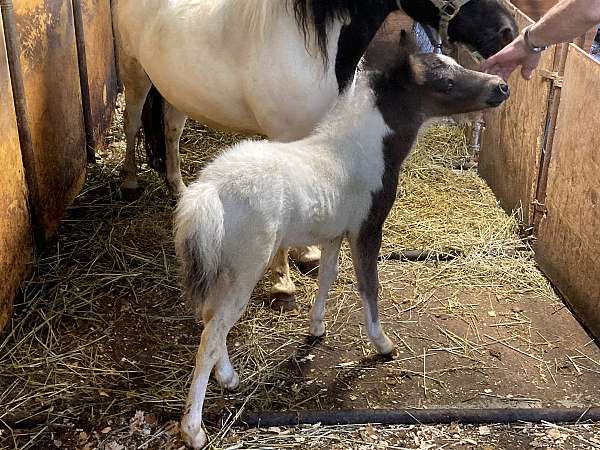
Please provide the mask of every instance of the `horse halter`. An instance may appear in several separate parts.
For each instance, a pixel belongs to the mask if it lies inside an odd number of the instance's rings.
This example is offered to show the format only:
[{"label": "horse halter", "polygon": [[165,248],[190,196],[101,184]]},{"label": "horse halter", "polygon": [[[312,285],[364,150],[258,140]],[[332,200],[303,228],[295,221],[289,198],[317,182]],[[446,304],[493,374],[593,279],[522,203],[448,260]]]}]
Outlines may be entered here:
[{"label": "horse halter", "polygon": [[449,43],[449,37],[448,30],[450,21],[460,12],[461,7],[471,0],[429,0],[438,8],[440,15],[439,34],[444,46],[448,47]]},{"label": "horse halter", "polygon": [[[428,0],[437,7],[440,15],[440,20],[438,33],[444,46],[448,48],[450,42],[449,39],[448,30],[450,21],[460,12],[461,7],[471,0]],[[397,1],[400,7],[400,0]]]}]

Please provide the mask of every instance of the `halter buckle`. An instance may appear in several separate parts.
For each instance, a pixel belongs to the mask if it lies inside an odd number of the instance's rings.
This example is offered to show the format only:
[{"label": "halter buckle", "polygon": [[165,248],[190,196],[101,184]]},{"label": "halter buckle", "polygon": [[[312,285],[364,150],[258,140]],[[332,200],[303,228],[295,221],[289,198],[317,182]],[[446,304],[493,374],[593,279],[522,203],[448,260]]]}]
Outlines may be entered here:
[{"label": "halter buckle", "polygon": [[448,17],[453,18],[459,11],[460,7],[455,4],[453,0],[448,0],[439,9],[441,14]]}]

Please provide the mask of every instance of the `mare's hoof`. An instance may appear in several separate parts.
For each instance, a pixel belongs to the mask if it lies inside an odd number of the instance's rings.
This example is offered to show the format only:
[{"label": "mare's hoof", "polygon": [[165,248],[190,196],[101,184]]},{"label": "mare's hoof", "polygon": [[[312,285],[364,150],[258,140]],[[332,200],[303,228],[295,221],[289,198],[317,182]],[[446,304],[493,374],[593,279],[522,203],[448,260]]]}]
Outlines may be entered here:
[{"label": "mare's hoof", "polygon": [[454,170],[459,170],[463,171],[472,170],[477,170],[478,168],[479,162],[473,157],[469,157],[471,158],[465,158],[455,161],[454,161],[452,166]]},{"label": "mare's hoof", "polygon": [[131,187],[121,186],[120,189],[121,195],[123,200],[130,202],[132,202],[138,200],[141,196],[143,192],[143,188],[139,187]]},{"label": "mare's hoof", "polygon": [[297,305],[296,306],[295,294],[277,293],[272,293],[270,301],[270,307],[276,311],[285,312],[289,312],[295,310]]},{"label": "mare's hoof", "polygon": [[305,261],[295,261],[296,265],[301,273],[306,275],[306,274],[310,275],[317,276],[320,263],[319,259],[315,260]]},{"label": "mare's hoof", "polygon": [[176,200],[180,199],[179,198],[185,191],[187,189],[185,185],[181,182],[174,185],[170,183],[168,183],[168,188],[170,196]]}]

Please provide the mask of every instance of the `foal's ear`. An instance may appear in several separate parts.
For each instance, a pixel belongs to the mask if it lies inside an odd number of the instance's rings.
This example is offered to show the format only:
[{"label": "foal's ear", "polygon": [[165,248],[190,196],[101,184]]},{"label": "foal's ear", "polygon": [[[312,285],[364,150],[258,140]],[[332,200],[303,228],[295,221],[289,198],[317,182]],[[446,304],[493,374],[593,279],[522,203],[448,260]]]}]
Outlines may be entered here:
[{"label": "foal's ear", "polygon": [[400,46],[404,46],[402,45],[405,44],[408,37],[406,30],[402,29],[401,29],[400,33],[400,37],[399,42]]},{"label": "foal's ear", "polygon": [[417,85],[421,85],[425,84],[426,76],[426,67],[420,59],[414,55],[408,55],[407,61],[410,72],[414,81]]}]

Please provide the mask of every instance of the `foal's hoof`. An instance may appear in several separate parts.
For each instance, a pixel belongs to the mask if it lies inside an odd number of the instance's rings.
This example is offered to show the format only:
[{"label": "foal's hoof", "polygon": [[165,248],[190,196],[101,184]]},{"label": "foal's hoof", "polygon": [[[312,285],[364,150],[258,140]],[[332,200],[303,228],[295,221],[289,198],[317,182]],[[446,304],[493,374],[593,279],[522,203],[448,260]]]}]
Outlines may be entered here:
[{"label": "foal's hoof", "polygon": [[320,259],[315,260],[303,261],[296,261],[296,265],[301,273],[307,275],[305,274],[311,275],[318,276],[318,270],[320,263]]},{"label": "foal's hoof", "polygon": [[324,337],[326,330],[325,325],[323,321],[319,322],[315,321],[310,324],[310,326],[309,331],[312,338],[316,339],[320,339]]},{"label": "foal's hoof", "polygon": [[377,351],[380,355],[385,356],[392,355],[394,351],[394,343],[384,334],[372,341]]},{"label": "foal's hoof", "polygon": [[188,422],[186,417],[184,417],[181,422],[181,436],[183,440],[187,446],[193,449],[201,449],[205,447],[207,443],[207,438],[206,434],[202,428],[201,422],[198,424],[192,424]]},{"label": "foal's hoof", "polygon": [[223,373],[216,371],[215,373],[215,377],[218,383],[222,388],[230,391],[234,391],[239,387],[240,381],[238,374],[234,370],[227,373]]},{"label": "foal's hoof", "polygon": [[285,312],[289,312],[295,310],[297,305],[296,306],[295,294],[277,293],[272,293],[270,301],[270,307],[277,311]]}]

